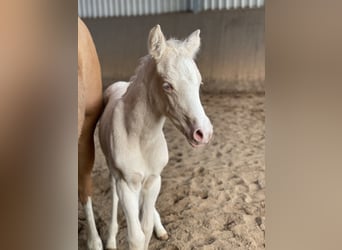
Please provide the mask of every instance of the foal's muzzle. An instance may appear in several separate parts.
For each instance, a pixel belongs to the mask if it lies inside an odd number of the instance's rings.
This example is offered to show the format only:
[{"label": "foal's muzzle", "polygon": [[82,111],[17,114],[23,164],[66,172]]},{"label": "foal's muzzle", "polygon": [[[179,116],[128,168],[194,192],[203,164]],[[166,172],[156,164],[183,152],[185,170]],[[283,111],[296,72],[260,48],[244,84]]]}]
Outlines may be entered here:
[{"label": "foal's muzzle", "polygon": [[191,136],[189,139],[189,143],[194,147],[202,146],[203,145],[208,144],[212,137],[213,133],[213,127],[208,117],[205,117],[204,121],[200,123],[194,125],[192,129],[191,130]]}]

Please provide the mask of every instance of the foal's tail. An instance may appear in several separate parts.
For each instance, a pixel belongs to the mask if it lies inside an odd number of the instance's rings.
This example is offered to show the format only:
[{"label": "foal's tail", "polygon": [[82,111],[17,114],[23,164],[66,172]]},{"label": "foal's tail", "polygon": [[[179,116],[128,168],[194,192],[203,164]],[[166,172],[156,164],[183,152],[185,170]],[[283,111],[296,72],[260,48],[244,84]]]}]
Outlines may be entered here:
[{"label": "foal's tail", "polygon": [[111,84],[110,86],[106,88],[106,91],[105,89],[103,96],[105,105],[106,104],[107,104],[109,100],[110,97],[114,91],[115,87],[114,89],[114,84]]},{"label": "foal's tail", "polygon": [[103,95],[104,99],[104,103],[106,104],[108,103],[110,98],[119,99],[124,95],[130,83],[128,82],[120,81],[112,84],[105,90]]}]

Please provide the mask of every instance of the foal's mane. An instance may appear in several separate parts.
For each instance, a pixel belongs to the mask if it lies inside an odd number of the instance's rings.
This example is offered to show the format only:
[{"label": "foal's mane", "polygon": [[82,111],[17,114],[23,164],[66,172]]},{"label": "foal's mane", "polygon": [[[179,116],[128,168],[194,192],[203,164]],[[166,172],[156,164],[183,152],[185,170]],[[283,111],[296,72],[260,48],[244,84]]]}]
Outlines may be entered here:
[{"label": "foal's mane", "polygon": [[146,67],[147,67],[149,63],[152,58],[150,55],[145,55],[139,59],[139,64],[135,70],[135,71],[134,75],[130,78],[129,82],[132,83],[133,83],[142,78],[144,72]]}]

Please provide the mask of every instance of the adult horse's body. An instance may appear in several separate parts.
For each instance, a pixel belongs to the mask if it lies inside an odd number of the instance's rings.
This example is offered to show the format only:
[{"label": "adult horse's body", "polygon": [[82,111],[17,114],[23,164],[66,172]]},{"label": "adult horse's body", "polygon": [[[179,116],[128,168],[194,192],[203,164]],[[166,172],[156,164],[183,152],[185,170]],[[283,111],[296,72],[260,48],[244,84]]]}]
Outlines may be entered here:
[{"label": "adult horse's body", "polygon": [[147,250],[154,226],[157,237],[167,239],[168,235],[161,223],[159,214],[155,208],[155,203],[160,190],[161,180],[160,174],[168,161],[168,153],[167,146],[162,129],[166,118],[169,117],[175,126],[182,132],[193,147],[208,143],[212,135],[212,126],[202,107],[199,96],[199,88],[201,81],[201,76],[193,60],[200,46],[199,29],[191,34],[185,41],[171,40],[166,41],[159,25],[150,31],[148,43],[149,55],[145,56],[130,83],[126,82],[118,82],[110,86],[105,93],[106,108],[100,121],[100,142],[110,170],[113,176],[113,207],[112,222],[107,243],[107,249],[116,249],[116,235],[118,230],[117,217],[117,208],[120,199],[127,221],[129,250]]},{"label": "adult horse's body", "polygon": [[88,249],[102,249],[102,243],[96,229],[95,222],[93,214],[91,198],[92,181],[91,180],[91,173],[94,161],[94,133],[95,127],[103,109],[101,71],[99,62],[94,43],[88,30],[84,23],[78,17],[78,179],[79,197],[82,204],[84,206],[86,218],[88,223]]}]

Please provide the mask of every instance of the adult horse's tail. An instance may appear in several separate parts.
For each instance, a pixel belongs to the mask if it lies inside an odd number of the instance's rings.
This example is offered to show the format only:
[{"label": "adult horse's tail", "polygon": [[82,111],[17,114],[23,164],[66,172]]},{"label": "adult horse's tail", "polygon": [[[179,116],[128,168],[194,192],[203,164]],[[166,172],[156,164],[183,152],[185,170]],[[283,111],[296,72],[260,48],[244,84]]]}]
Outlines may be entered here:
[{"label": "adult horse's tail", "polygon": [[120,81],[112,84],[108,87],[107,88],[104,93],[104,103],[106,104],[108,103],[110,98],[119,99],[124,95],[130,83],[128,82]]}]

